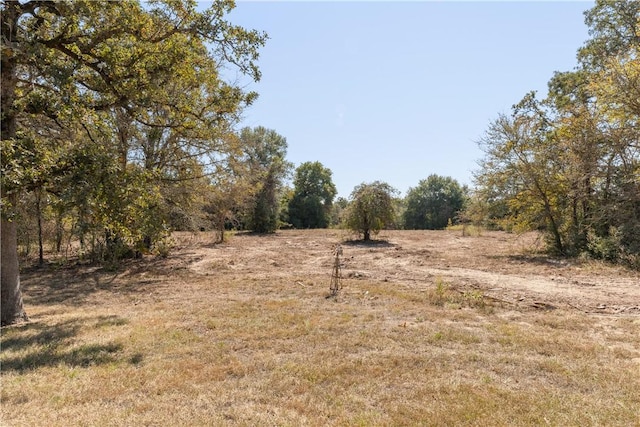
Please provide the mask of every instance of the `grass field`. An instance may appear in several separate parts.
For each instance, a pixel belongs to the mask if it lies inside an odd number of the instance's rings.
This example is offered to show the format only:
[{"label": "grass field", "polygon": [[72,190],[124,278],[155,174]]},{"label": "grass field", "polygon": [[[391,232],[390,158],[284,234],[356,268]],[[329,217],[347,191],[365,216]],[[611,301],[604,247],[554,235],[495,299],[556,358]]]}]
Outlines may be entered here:
[{"label": "grass field", "polygon": [[[188,426],[211,425],[345,426],[411,425],[456,426],[640,426],[640,279],[637,273],[592,262],[556,260],[537,253],[536,238],[486,232],[468,238],[455,231],[428,232],[406,231],[386,232],[376,244],[349,242],[341,232],[332,230],[288,231],[271,236],[235,235],[225,244],[213,246],[207,233],[175,235],[176,248],[169,257],[126,262],[114,270],[80,265],[26,269],[22,277],[25,305],[32,322],[2,329],[1,394],[2,426]],[[342,289],[336,298],[327,298],[333,262],[332,249],[335,243],[343,243]]]}]

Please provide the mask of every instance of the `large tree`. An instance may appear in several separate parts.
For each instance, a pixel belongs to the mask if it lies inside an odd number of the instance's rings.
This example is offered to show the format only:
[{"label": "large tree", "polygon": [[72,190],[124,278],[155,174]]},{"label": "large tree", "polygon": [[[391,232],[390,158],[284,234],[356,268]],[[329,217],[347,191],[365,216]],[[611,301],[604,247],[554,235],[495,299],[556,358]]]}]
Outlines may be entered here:
[{"label": "large tree", "polygon": [[248,179],[252,187],[253,196],[247,206],[246,225],[255,232],[264,233],[274,233],[278,226],[280,206],[280,195],[284,181],[292,167],[290,163],[286,161],[287,143],[286,138],[280,135],[276,131],[261,126],[254,128],[243,128],[239,136],[246,158]]},{"label": "large tree", "polygon": [[457,213],[463,209],[466,197],[465,191],[456,180],[450,177],[444,177],[432,174],[425,180],[421,180],[417,186],[409,189],[406,199],[406,209],[403,215],[405,229],[444,229],[450,221],[456,220]]},{"label": "large tree", "polygon": [[289,204],[289,220],[292,225],[297,228],[326,228],[329,224],[333,201],[337,191],[332,179],[332,174],[331,170],[325,167],[319,162],[304,162],[295,170],[294,185],[294,192]]},{"label": "large tree", "polygon": [[[194,1],[151,1],[142,6],[138,1],[19,1],[3,0],[2,4],[1,55],[2,211],[2,265],[1,288],[2,295],[1,322],[8,325],[26,318],[21,299],[17,250],[15,209],[25,191],[43,187],[56,177],[73,174],[79,159],[89,153],[115,153],[121,162],[108,161],[115,167],[113,173],[125,181],[140,178],[146,183],[150,174],[128,171],[127,164],[140,153],[145,157],[139,165],[150,166],[160,158],[150,145],[131,145],[137,136],[163,132],[155,141],[166,141],[164,152],[182,160],[212,153],[207,141],[217,141],[216,137],[238,113],[241,107],[250,103],[256,95],[223,81],[217,72],[222,63],[233,63],[256,80],[261,76],[254,62],[267,36],[232,25],[222,18],[235,6],[232,1],[214,2],[208,10],[199,12]],[[164,169],[174,179],[181,166],[177,165],[173,170]],[[104,137],[112,132],[118,133],[113,138]],[[42,121],[45,126],[31,126]]]},{"label": "large tree", "polygon": [[346,225],[355,232],[362,235],[364,241],[369,241],[372,234],[376,234],[382,229],[392,224],[395,219],[394,203],[393,196],[397,191],[387,183],[376,181],[372,183],[364,183],[355,187],[350,196],[350,202],[346,218]]},{"label": "large tree", "polygon": [[500,116],[490,127],[481,142],[486,154],[478,177],[479,193],[509,207],[507,215],[513,224],[526,228],[541,228],[546,231],[553,249],[563,254],[577,254],[585,251],[599,257],[626,262],[640,268],[640,131],[640,90],[640,3],[633,1],[598,1],[585,14],[591,37],[578,52],[579,65],[574,71],[555,74],[550,81],[548,97],[540,101],[530,94],[514,107],[512,116]]},{"label": "large tree", "polygon": [[[514,224],[521,229],[525,229],[545,227],[551,235],[554,248],[558,253],[565,253],[565,243],[561,234],[564,202],[559,195],[566,190],[566,179],[561,170],[562,164],[556,161],[561,154],[557,145],[550,135],[546,125],[547,121],[535,114],[521,113],[516,111],[513,117],[502,115],[491,124],[480,144],[486,155],[481,164],[483,172],[477,178],[477,182],[480,187],[489,187],[500,193],[507,201],[512,213]],[[538,105],[534,98],[531,96],[526,98],[526,102]]]}]

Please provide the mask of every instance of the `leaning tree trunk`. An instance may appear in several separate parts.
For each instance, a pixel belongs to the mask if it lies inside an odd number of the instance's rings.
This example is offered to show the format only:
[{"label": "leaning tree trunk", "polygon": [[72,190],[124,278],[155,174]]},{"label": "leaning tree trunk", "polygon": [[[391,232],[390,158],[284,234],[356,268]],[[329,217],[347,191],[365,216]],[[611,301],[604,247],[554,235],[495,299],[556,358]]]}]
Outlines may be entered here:
[{"label": "leaning tree trunk", "polygon": [[27,316],[24,310],[20,285],[17,243],[17,225],[16,221],[9,221],[4,214],[2,216],[0,234],[1,243],[0,250],[0,278],[1,284],[0,297],[1,325],[6,325],[28,320]]}]

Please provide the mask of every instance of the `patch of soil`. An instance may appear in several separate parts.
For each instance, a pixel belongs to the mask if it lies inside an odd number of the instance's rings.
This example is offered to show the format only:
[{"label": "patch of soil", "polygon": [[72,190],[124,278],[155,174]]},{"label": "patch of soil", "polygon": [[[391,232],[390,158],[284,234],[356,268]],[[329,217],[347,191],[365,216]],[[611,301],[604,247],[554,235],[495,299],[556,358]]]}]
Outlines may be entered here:
[{"label": "patch of soil", "polygon": [[392,285],[422,288],[433,287],[438,279],[459,290],[476,289],[489,299],[522,309],[551,309],[562,308],[594,313],[640,316],[640,273],[594,261],[554,258],[543,254],[540,236],[537,232],[520,235],[498,232],[484,232],[479,237],[463,237],[459,231],[384,231],[377,237],[378,241],[369,243],[349,241],[351,235],[339,230],[284,230],[272,235],[236,234],[223,244],[212,246],[213,237],[206,233],[192,234],[177,234],[178,249],[166,262],[170,264],[184,266],[196,275],[213,275],[228,274],[256,279],[274,276],[304,284],[306,280],[316,283],[325,281],[328,288],[334,260],[333,255],[335,245],[341,244],[344,251],[341,260],[342,277],[386,282]]}]

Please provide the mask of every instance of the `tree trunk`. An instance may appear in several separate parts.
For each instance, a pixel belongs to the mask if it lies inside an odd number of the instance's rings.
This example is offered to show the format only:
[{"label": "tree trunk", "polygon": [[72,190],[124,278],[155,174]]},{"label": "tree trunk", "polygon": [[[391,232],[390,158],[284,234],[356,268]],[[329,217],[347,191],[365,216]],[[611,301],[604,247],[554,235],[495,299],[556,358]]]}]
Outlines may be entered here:
[{"label": "tree trunk", "polygon": [[[3,326],[29,320],[24,310],[20,285],[17,243],[17,225],[16,221],[11,221],[4,215],[2,215],[0,234],[1,245],[0,246],[0,279],[1,283],[0,296],[0,321]],[[7,197],[15,203],[16,196],[12,195]]]},{"label": "tree trunk", "polygon": [[370,241],[370,230],[368,229],[366,230],[364,230],[364,241]]},{"label": "tree trunk", "polygon": [[224,237],[225,227],[225,223],[224,219],[221,219],[218,225],[218,241],[215,243],[224,243],[225,235]]},{"label": "tree trunk", "polygon": [[[5,209],[11,210],[15,208],[17,197],[16,193],[5,187],[2,192],[8,203],[4,207],[1,217],[0,226],[0,324],[5,325],[21,322],[28,319],[23,307],[20,285],[17,237],[17,224]],[[2,53],[0,57],[1,93],[1,107],[2,115],[0,129],[2,140],[14,140],[16,136],[16,115],[14,104],[17,81],[15,42],[17,35],[17,24],[21,11],[21,6],[19,2],[4,2],[0,30],[3,40]]]},{"label": "tree trunk", "polygon": [[43,266],[44,264],[43,238],[42,223],[41,197],[42,189],[38,188],[36,191],[36,204],[37,226],[38,239],[39,255],[39,266]]},{"label": "tree trunk", "polygon": [[562,242],[562,239],[558,225],[554,217],[552,209],[550,203],[547,198],[543,194],[543,198],[547,219],[548,219],[554,241],[554,248],[556,252],[561,255],[566,255],[566,251]]},{"label": "tree trunk", "polygon": [[62,222],[63,220],[62,214],[58,214],[56,218],[56,230],[55,241],[56,253],[60,253],[61,252],[61,248],[62,242],[64,235],[64,227]]}]

